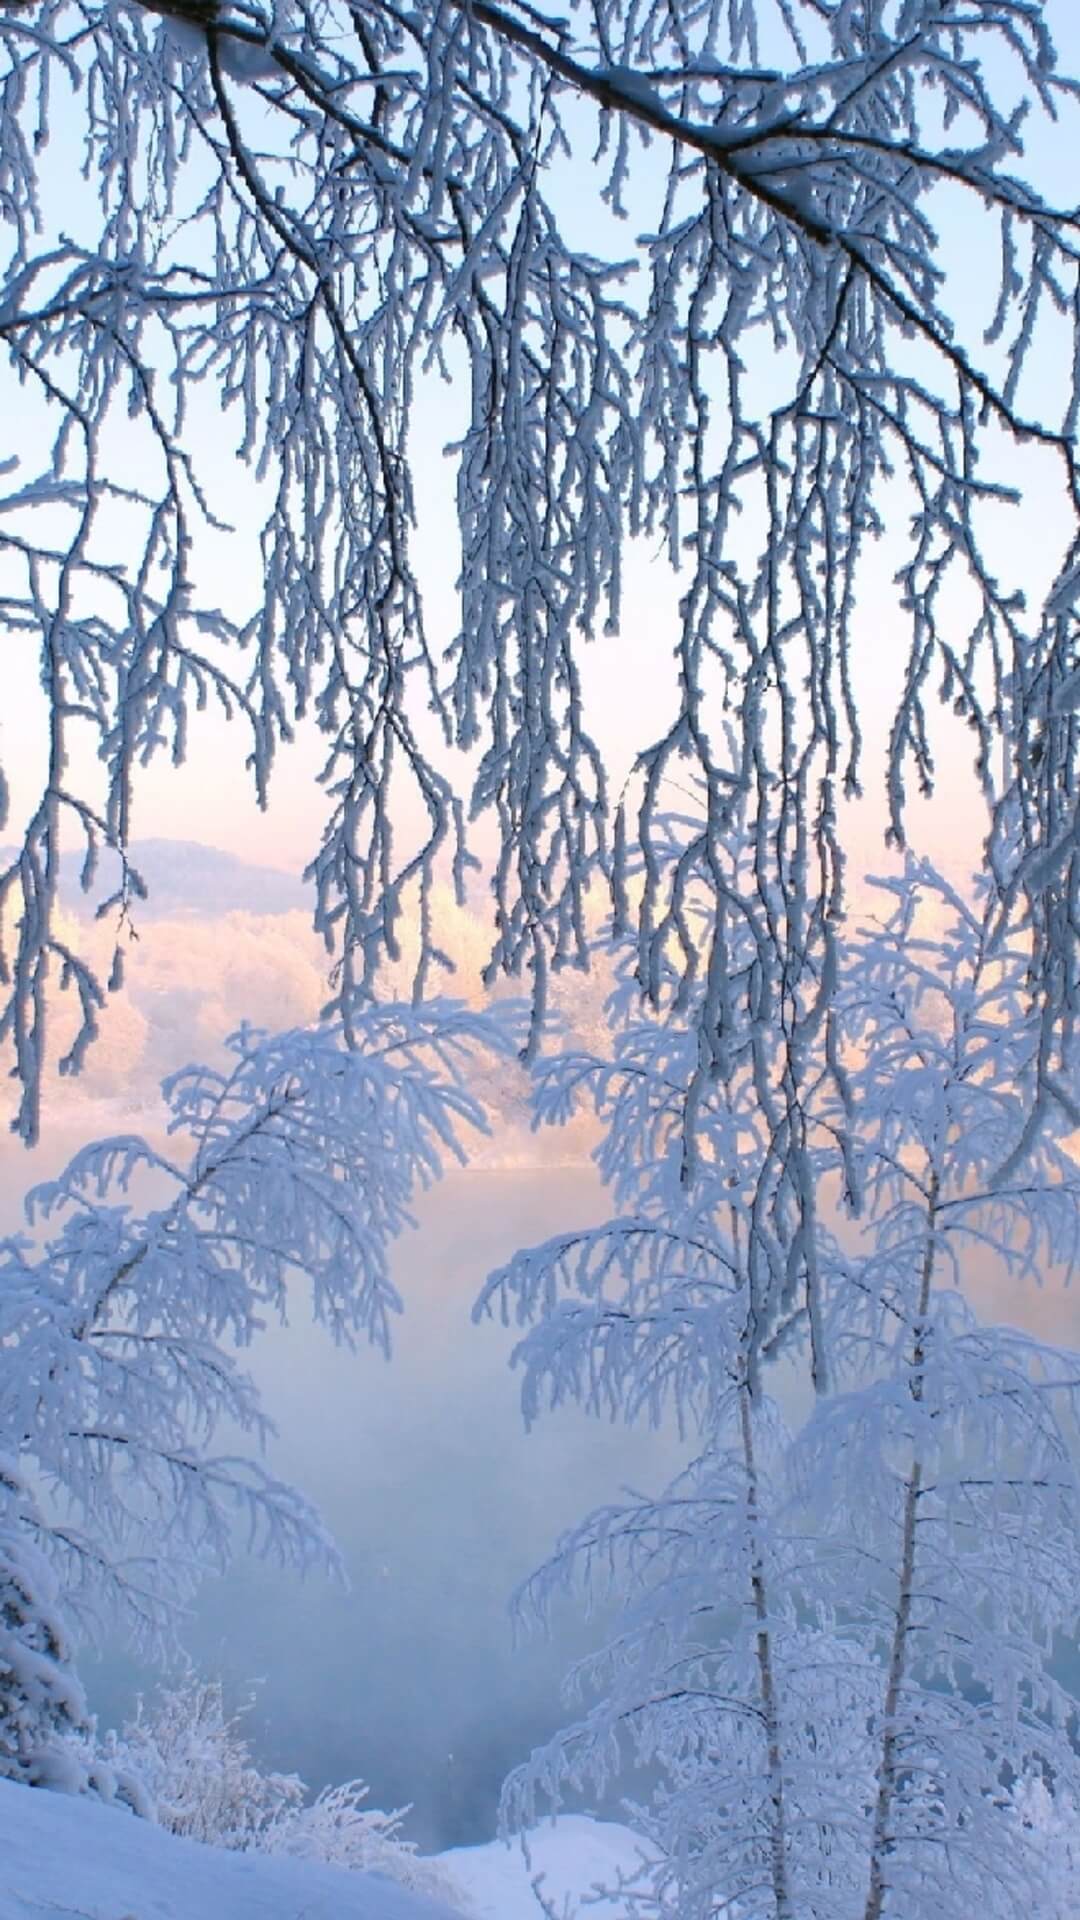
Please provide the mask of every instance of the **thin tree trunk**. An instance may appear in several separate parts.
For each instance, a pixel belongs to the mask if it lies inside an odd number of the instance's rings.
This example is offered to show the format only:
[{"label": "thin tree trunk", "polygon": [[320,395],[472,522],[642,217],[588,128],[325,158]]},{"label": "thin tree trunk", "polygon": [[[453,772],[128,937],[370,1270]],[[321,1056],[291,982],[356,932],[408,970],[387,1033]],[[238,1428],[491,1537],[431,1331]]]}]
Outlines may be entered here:
[{"label": "thin tree trunk", "polygon": [[757,1626],[756,1648],[766,1739],[770,1805],[770,1872],[777,1920],[795,1920],[788,1875],[787,1846],[787,1818],[778,1709],[764,1567],[760,1544],[759,1517],[759,1488],[753,1440],[751,1393],[746,1383],[740,1390],[740,1411],[742,1442],[747,1476],[747,1511],[751,1545],[751,1592]]},{"label": "thin tree trunk", "polygon": [[[914,1588],[917,1511],[922,1484],[923,1464],[916,1450],[906,1483],[902,1517],[899,1586],[884,1705],[884,1726],[872,1836],[868,1890],[863,1920],[881,1920],[888,1884],[885,1875],[885,1861],[890,1850],[897,1785],[897,1714],[907,1670]],[[922,1402],[926,1351],[926,1327],[935,1255],[936,1220],[939,1195],[939,1175],[934,1172],[929,1183],[927,1229],[912,1352],[910,1391],[914,1403]]]}]

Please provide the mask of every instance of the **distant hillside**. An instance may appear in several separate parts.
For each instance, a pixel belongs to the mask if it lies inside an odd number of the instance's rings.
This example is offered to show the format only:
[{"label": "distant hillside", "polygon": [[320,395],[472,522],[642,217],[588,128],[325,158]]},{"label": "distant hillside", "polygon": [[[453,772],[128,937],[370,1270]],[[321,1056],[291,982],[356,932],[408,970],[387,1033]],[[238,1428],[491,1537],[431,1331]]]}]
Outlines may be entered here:
[{"label": "distant hillside", "polygon": [[[139,919],[173,918],[186,914],[212,918],[234,909],[268,916],[311,907],[312,895],[297,874],[245,862],[236,856],[198,842],[157,838],[134,843],[131,860],[148,886],[148,899],[139,906]],[[118,883],[119,866],[114,855],[103,854],[90,896],[85,895],[80,887],[81,859],[71,854],[62,860],[60,898],[72,911],[85,912],[90,904],[108,896]],[[8,861],[16,850],[8,846],[0,850],[0,860]]]}]

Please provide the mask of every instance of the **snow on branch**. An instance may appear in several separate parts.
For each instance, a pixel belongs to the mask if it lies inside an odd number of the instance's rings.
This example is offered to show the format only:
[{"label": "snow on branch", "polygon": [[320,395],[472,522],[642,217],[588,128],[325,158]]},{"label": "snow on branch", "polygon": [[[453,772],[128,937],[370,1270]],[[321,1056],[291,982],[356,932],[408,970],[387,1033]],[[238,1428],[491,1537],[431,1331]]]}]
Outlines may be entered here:
[{"label": "snow on branch", "polygon": [[[443,960],[431,908],[440,863],[464,880],[468,810],[497,823],[491,970],[529,976],[540,1037],[549,971],[586,960],[586,893],[629,835],[644,848],[643,965],[657,924],[686,920],[688,868],[664,865],[664,783],[689,760],[707,795],[702,871],[740,798],[754,795],[763,828],[755,866],[763,995],[813,971],[828,989],[845,895],[837,806],[866,779],[853,661],[864,627],[858,592],[876,536],[895,527],[906,657],[886,760],[892,834],[905,834],[907,785],[931,789],[936,694],[969,723],[1004,912],[1026,912],[1034,937],[1032,985],[1045,1014],[1044,1081],[1076,999],[1075,712],[1062,692],[1075,669],[1077,212],[1041,186],[1028,130],[1073,121],[1077,85],[1054,54],[1052,10],[1006,0],[864,8],[775,0],[718,9],[591,0],[560,19],[519,0],[262,7],[258,0],[48,0],[0,12],[0,197],[6,213],[0,333],[13,392],[38,424],[5,468],[0,510],[0,620],[39,655],[48,711],[37,789],[0,866],[4,1038],[24,1092],[19,1131],[37,1136],[50,977],[77,994],[82,1016],[68,1070],[93,1042],[108,986],[60,932],[54,905],[61,847],[120,856],[120,885],[96,904],[118,924],[114,985],[141,884],[128,859],[139,770],[162,751],[182,760],[197,709],[214,702],[240,727],[259,798],[300,717],[313,713],[325,738],[325,831],[308,868],[345,1020],[420,896],[419,990]],[[654,738],[644,737],[623,820],[609,795],[580,671],[589,634],[620,623],[626,543],[641,534],[660,544],[679,583],[677,714]],[[451,455],[460,546],[456,627],[446,651],[427,625],[415,544],[417,423],[440,379],[463,400]],[[1017,496],[1010,448],[1035,459],[1064,510],[1048,591],[1028,591],[992,530]],[[219,444],[251,470],[229,608],[207,583],[227,516]],[[957,220],[999,261],[974,324],[946,258]],[[566,215],[569,177],[596,193],[595,239],[581,245]],[[723,939],[705,925],[680,966],[722,980]],[[55,132],[60,113],[85,169],[73,211]],[[477,757],[467,808],[440,741]]]}]

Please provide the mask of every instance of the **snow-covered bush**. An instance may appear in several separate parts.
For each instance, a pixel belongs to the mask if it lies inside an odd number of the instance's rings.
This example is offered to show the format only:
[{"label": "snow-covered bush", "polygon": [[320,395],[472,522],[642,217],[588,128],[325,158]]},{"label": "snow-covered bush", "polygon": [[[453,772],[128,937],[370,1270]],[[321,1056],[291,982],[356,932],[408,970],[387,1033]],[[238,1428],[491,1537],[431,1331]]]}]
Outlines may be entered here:
[{"label": "snow-covered bush", "polygon": [[205,1681],[189,1672],[176,1686],[162,1688],[149,1708],[141,1698],[134,1718],[105,1747],[108,1759],[122,1761],[144,1786],[159,1823],[178,1835],[234,1850],[255,1846],[278,1819],[299,1807],[305,1789],[297,1776],[259,1770],[252,1760],[249,1743],[240,1730],[241,1714],[227,1712],[220,1681]]},{"label": "snow-covered bush", "polygon": [[318,1861],[329,1865],[381,1875],[423,1895],[462,1910],[468,1905],[465,1893],[445,1868],[419,1853],[415,1843],[402,1838],[400,1828],[409,1808],[385,1812],[364,1806],[371,1789],[363,1782],[355,1780],[323,1790],[310,1805],[285,1807],[256,1843],[260,1850]]},{"label": "snow-covered bush", "polygon": [[430,1898],[463,1909],[467,1899],[446,1871],[424,1857],[399,1833],[407,1808],[386,1812],[364,1806],[370,1790],[360,1779],[326,1789],[305,1805],[306,1785],[296,1774],[260,1771],[240,1724],[251,1703],[232,1714],[227,1710],[220,1680],[204,1680],[190,1670],[175,1685],[161,1688],[151,1704],[139,1700],[135,1718],[105,1742],[101,1755],[109,1766],[137,1779],[158,1822],[172,1832],[213,1846],[306,1859],[347,1869],[379,1874]]}]

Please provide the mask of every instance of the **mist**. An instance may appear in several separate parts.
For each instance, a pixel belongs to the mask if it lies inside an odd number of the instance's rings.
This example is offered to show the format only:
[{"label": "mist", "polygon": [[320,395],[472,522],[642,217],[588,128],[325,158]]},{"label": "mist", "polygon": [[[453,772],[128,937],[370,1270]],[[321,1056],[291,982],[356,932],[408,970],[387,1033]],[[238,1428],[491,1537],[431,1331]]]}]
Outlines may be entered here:
[{"label": "mist", "polygon": [[[242,1557],[225,1578],[206,1581],[183,1635],[184,1650],[204,1677],[223,1677],[230,1702],[255,1701],[244,1721],[260,1763],[299,1773],[312,1788],[360,1775],[370,1783],[373,1806],[414,1805],[407,1829],[425,1848],[487,1840],[495,1832],[499,1789],[507,1771],[569,1716],[559,1689],[570,1662],[597,1641],[601,1626],[578,1601],[561,1606],[549,1638],[533,1633],[515,1646],[507,1605],[512,1590],[549,1551],[560,1531],[627,1486],[654,1489],[673,1473],[686,1453],[673,1432],[616,1428],[563,1409],[525,1433],[509,1359],[517,1334],[490,1322],[470,1324],[471,1307],[487,1272],[520,1245],[603,1217],[604,1199],[596,1174],[584,1168],[455,1172],[420,1202],[417,1229],[398,1243],[395,1278],[406,1303],[389,1363],[372,1351],[336,1351],[299,1304],[293,1325],[267,1329],[248,1359],[279,1433],[266,1462],[316,1500],[344,1555],[351,1589],[314,1574],[306,1579]],[[159,1677],[119,1637],[81,1667],[100,1725],[116,1725]]]},{"label": "mist", "polygon": [[[279,1431],[267,1464],[318,1503],[346,1561],[350,1589],[239,1556],[226,1578],[206,1581],[182,1635],[183,1648],[204,1678],[222,1678],[231,1705],[254,1701],[244,1723],[260,1764],[298,1772],[312,1789],[360,1775],[370,1782],[373,1806],[414,1805],[408,1831],[427,1848],[489,1839],[504,1774],[574,1712],[559,1697],[566,1670],[602,1633],[579,1599],[561,1606],[549,1640],[533,1635],[515,1648],[507,1605],[513,1589],[550,1551],[560,1531],[627,1486],[654,1492],[686,1457],[675,1434],[602,1425],[566,1408],[525,1434],[510,1356],[517,1332],[469,1318],[485,1275],[521,1245],[601,1219],[609,1209],[587,1156],[596,1131],[579,1121],[556,1137],[530,1135],[523,1085],[502,1070],[491,1086],[493,1137],[476,1145],[489,1164],[450,1174],[417,1204],[418,1227],[395,1247],[394,1276],[405,1303],[389,1364],[373,1351],[339,1352],[311,1321],[301,1292],[289,1327],[270,1326],[245,1356]],[[160,1127],[157,1080],[191,1056],[208,1057],[245,1012],[268,1026],[313,1018],[325,994],[325,972],[304,913],[291,905],[294,882],[202,848],[148,846],[139,856],[161,886],[162,919],[144,923],[124,997],[111,1002],[84,1074],[49,1086],[47,1138],[32,1154],[0,1139],[0,1215],[15,1229],[23,1191],[94,1134]],[[981,1315],[1024,1325],[1042,1337],[1080,1347],[1080,1299],[1052,1272],[1042,1289],[1021,1288],[983,1255],[974,1255],[964,1281]],[[101,1728],[119,1725],[162,1675],[118,1631],[98,1656],[84,1649],[79,1665]],[[575,980],[565,1013],[572,1031],[587,1043],[603,987]],[[464,985],[472,979],[476,930],[466,912],[455,925]],[[63,1034],[68,1008],[59,1005],[53,1031]]]}]

